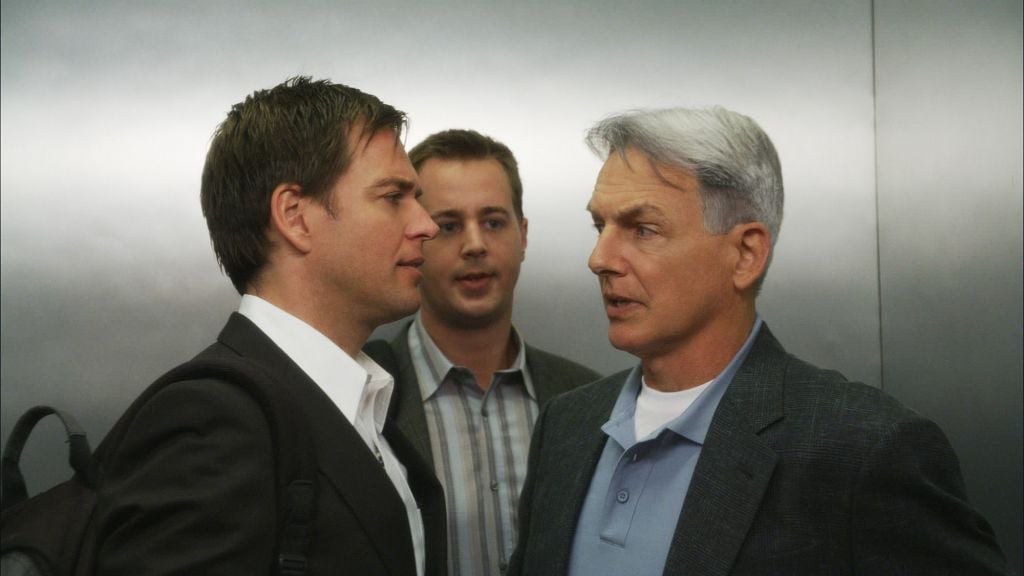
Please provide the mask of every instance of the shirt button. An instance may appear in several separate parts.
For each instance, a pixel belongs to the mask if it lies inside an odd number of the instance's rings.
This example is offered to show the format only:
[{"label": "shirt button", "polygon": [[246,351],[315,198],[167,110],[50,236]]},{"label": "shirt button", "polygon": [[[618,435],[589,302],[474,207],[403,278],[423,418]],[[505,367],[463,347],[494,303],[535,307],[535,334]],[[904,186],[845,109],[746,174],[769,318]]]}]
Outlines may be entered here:
[{"label": "shirt button", "polygon": [[629,494],[627,490],[621,490],[617,493],[616,498],[619,503],[626,503],[629,498]]},{"label": "shirt button", "polygon": [[497,481],[492,481],[490,484],[490,488],[492,492],[497,492],[498,490],[499,485]]}]

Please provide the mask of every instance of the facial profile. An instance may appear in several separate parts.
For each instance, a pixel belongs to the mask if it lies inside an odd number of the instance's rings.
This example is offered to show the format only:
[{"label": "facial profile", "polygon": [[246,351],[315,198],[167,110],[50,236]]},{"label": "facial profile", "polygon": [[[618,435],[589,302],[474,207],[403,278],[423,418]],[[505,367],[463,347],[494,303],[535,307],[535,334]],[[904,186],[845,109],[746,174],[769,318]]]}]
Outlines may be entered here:
[{"label": "facial profile", "polygon": [[421,277],[420,267],[423,263],[422,243],[435,235],[437,228],[417,200],[417,176],[394,131],[382,130],[355,143],[352,163],[333,186],[328,197],[330,203],[310,218],[311,258],[310,269],[317,271],[317,286],[344,308],[346,314],[359,316],[359,320],[373,326],[395,320],[416,311],[420,300],[418,287]]}]

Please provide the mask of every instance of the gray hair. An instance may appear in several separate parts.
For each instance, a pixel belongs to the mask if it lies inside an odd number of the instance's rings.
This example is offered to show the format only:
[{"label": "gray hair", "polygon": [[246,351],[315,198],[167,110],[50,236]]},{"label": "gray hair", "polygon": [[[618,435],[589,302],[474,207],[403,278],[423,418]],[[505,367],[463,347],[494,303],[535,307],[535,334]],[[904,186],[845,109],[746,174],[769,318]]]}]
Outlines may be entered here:
[{"label": "gray hair", "polygon": [[675,108],[652,110],[635,110],[603,119],[587,132],[586,143],[602,159],[614,152],[624,155],[628,148],[633,148],[647,157],[657,169],[659,165],[682,169],[693,173],[699,181],[705,229],[714,234],[724,234],[739,223],[762,222],[768,228],[773,247],[778,236],[783,212],[783,188],[780,163],[772,142],[756,122],[747,116],[718,107],[706,109]]}]

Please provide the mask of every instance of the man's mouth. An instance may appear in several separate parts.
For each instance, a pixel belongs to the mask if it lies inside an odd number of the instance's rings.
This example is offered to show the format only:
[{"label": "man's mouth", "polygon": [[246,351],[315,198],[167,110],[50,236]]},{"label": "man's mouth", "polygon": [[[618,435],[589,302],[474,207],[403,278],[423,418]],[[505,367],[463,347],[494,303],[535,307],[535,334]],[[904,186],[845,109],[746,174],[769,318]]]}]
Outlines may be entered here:
[{"label": "man's mouth", "polygon": [[617,293],[604,292],[602,295],[606,304],[613,306],[621,306],[637,302]]},{"label": "man's mouth", "polygon": [[604,298],[606,313],[610,319],[614,319],[624,317],[629,314],[641,305],[638,301],[623,297],[619,295],[611,294],[605,294]]},{"label": "man's mouth", "polygon": [[491,273],[483,272],[473,272],[471,273],[463,274],[456,277],[457,284],[464,289],[472,292],[485,290],[490,284],[495,275]]},{"label": "man's mouth", "polygon": [[491,277],[491,274],[487,273],[479,272],[481,273],[472,273],[458,276],[458,280],[465,280],[472,281]]},{"label": "man's mouth", "polygon": [[408,267],[419,268],[424,263],[425,259],[421,256],[416,257],[400,260],[398,263],[399,266],[404,266]]}]

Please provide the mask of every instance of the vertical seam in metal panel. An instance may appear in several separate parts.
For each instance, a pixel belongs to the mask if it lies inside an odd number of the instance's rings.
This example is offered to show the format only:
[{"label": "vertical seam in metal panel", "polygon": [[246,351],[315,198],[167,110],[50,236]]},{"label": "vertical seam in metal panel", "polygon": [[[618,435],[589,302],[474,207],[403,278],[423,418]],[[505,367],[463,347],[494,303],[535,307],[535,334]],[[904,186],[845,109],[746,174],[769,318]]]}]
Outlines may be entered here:
[{"label": "vertical seam in metal panel", "polygon": [[878,340],[879,362],[879,385],[882,390],[886,389],[884,368],[885,364],[883,324],[882,274],[881,227],[879,183],[878,170],[879,172],[878,151],[879,142],[878,133],[878,104],[877,75],[878,47],[876,33],[876,0],[870,0],[870,19],[871,41],[872,71],[873,136],[874,160],[874,185],[876,241],[876,274],[878,305]]}]

